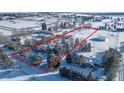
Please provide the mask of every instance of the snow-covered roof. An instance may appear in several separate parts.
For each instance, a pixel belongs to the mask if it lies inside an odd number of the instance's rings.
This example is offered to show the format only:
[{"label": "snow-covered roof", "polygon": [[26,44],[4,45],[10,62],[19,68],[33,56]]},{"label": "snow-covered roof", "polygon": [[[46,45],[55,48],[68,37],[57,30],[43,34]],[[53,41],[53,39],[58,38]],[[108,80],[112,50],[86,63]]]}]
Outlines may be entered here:
[{"label": "snow-covered roof", "polygon": [[79,13],[75,15],[78,16],[82,16],[87,17],[91,17],[92,15],[85,14]]},{"label": "snow-covered roof", "polygon": [[116,22],[120,24],[124,24],[124,21],[118,21],[120,22]]}]

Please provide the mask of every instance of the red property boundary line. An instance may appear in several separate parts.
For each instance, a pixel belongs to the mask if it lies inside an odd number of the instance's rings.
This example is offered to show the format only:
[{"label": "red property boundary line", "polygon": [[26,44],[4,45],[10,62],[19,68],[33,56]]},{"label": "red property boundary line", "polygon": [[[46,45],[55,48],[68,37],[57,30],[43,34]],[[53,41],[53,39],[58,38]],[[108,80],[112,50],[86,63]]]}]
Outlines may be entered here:
[{"label": "red property boundary line", "polygon": [[[94,27],[86,26],[81,26],[79,27],[69,31],[62,34],[49,39],[44,40],[44,41],[34,45],[34,46],[26,48],[23,49],[17,52],[12,54],[11,57],[16,59],[19,60],[19,61],[24,63],[32,67],[33,68],[35,68],[41,71],[41,72],[45,72],[49,70],[50,68],[51,67],[57,64],[54,63],[60,62],[66,55],[67,55],[77,48],[81,46],[79,45],[83,45],[81,44],[97,32],[99,31],[99,29]],[[36,66],[32,65],[28,62],[25,62],[27,61],[20,59],[22,58],[17,57],[17,54],[20,54],[26,51],[37,47],[52,41],[56,39],[60,38],[66,35],[67,34],[74,32],[78,30],[82,29],[82,28],[95,30],[95,31],[85,38],[76,46],[71,49],[72,50],[67,51],[67,53],[66,53],[59,58],[57,58],[55,62],[52,63],[54,64],[52,64],[48,67],[47,68],[42,66],[42,68],[40,68]],[[43,68],[45,70],[40,70]]]}]

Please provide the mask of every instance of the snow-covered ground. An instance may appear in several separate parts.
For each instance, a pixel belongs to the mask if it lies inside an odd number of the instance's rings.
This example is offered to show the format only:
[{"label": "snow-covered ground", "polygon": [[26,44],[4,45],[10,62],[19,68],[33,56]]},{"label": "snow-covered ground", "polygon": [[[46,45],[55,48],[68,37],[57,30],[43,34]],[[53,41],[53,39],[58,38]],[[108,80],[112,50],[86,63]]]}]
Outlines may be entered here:
[{"label": "snow-covered ground", "polygon": [[[0,80],[11,81],[16,80],[20,81],[21,80],[27,80],[25,81],[30,80],[39,80],[37,81],[41,80],[45,80],[47,81],[54,80],[66,80],[68,79],[61,78],[59,74],[58,70],[57,70],[53,72],[45,72],[45,73],[35,68],[33,68],[30,66],[19,61],[12,58],[13,62],[13,65],[10,67],[6,69],[4,69],[0,68]],[[8,50],[8,55],[12,54],[10,53],[12,52]],[[3,49],[6,50],[7,52],[7,49]],[[19,68],[20,67],[22,68]]]},{"label": "snow-covered ground", "polygon": [[12,35],[12,32],[10,31],[5,30],[1,29],[0,29],[0,34],[1,32],[4,36],[8,36]]},{"label": "snow-covered ground", "polygon": [[19,20],[18,19],[13,21],[16,23],[13,23],[8,20],[0,21],[0,26],[9,27],[17,29],[24,28],[32,27],[37,26],[36,22],[32,21],[29,21]]},{"label": "snow-covered ground", "polygon": [[[106,52],[104,51],[109,49],[109,47],[116,48],[118,46],[124,57],[123,45],[121,49],[120,47],[122,42],[124,42],[124,32],[114,32],[107,30],[100,30],[87,40],[90,42],[92,46],[92,52],[83,53],[79,53],[81,54],[88,58],[89,58],[90,62],[92,63],[96,63],[100,64],[102,62],[103,52]],[[4,69],[0,68],[0,80],[45,80],[49,81],[56,80],[67,80],[66,78],[60,77],[59,72],[59,68],[52,72],[41,72],[40,70],[33,68],[30,66],[12,58],[13,64],[10,68]],[[4,27],[8,27],[16,29],[25,28],[30,27],[41,26],[41,24],[42,20],[46,22],[47,25],[51,26],[60,20],[56,18],[51,18],[43,20],[45,18],[41,17],[24,17],[26,18],[16,19],[15,18],[14,22],[10,22],[9,20],[0,21],[0,26]],[[103,74],[104,69],[103,68],[99,69],[91,69],[87,67],[88,68],[80,68],[79,65],[73,64],[72,65],[68,64],[67,64],[65,59],[64,58],[61,62],[60,66],[67,66],[73,68],[78,71],[81,72],[83,71],[83,74],[87,75],[89,72],[93,72],[93,76],[96,77],[103,78],[104,76],[104,72]],[[75,39],[79,37],[80,41],[82,40],[91,34],[94,30],[82,29],[73,33],[70,33]],[[108,22],[110,21],[109,19],[105,19],[100,22],[90,22],[90,25],[91,23],[93,27],[97,27],[105,25],[104,24],[104,22]],[[8,36],[12,35],[12,31],[7,30],[7,28],[3,29],[4,28],[0,28],[0,32],[2,32],[4,36]],[[12,56],[10,56],[12,52],[8,49],[1,47],[7,54],[10,58]],[[124,70],[123,66],[119,75],[120,78],[124,80]],[[70,29],[64,29],[60,32],[58,32],[58,34],[62,33],[61,34]],[[99,38],[103,38],[104,36],[104,39],[108,39],[102,41],[96,40]],[[34,34],[33,37],[34,37],[38,36]],[[124,63],[124,60],[121,65],[121,67]],[[89,23],[89,20],[88,22],[85,23]],[[20,67],[22,68],[17,68]]]}]

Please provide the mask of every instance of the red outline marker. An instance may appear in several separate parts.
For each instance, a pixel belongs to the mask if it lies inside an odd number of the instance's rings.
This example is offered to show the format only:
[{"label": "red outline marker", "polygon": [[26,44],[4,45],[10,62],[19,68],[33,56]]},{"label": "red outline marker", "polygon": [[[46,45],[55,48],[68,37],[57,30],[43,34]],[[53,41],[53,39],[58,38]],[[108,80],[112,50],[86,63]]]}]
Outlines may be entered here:
[{"label": "red outline marker", "polygon": [[[94,27],[86,26],[82,26],[77,28],[76,28],[62,34],[49,39],[46,39],[46,40],[35,45],[31,47],[25,48],[17,52],[12,54],[11,57],[16,59],[19,60],[19,61],[24,63],[32,67],[33,68],[35,68],[41,71],[41,72],[45,72],[49,70],[50,68],[51,67],[45,68],[47,67],[42,66],[42,68],[40,68],[36,66],[29,64],[29,62],[25,62],[27,61],[20,59],[22,58],[17,57],[17,54],[20,54],[26,51],[37,47],[52,41],[56,39],[60,38],[70,33],[74,32],[83,28],[87,29],[91,29],[96,30],[87,37],[82,40],[78,45],[74,47],[66,53],[56,60],[57,61],[52,63],[60,62],[67,54],[71,53],[71,52],[79,47],[80,47],[81,44],[88,39],[97,32],[99,31],[99,29]],[[51,64],[54,65],[56,64]],[[43,69],[45,70],[40,70]]]}]

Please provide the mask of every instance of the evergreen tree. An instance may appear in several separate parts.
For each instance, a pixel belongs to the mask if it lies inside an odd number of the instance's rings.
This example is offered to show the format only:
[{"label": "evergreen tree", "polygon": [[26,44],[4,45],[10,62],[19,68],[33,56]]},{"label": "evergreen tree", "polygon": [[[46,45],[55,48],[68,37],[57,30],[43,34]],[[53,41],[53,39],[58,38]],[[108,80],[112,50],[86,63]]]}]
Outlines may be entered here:
[{"label": "evergreen tree", "polygon": [[66,42],[64,36],[61,41],[62,44],[65,44]]},{"label": "evergreen tree", "polygon": [[60,76],[65,77],[66,77],[67,71],[66,72],[66,67],[60,67],[59,72],[60,72]]},{"label": "evergreen tree", "polygon": [[85,43],[84,41],[80,47],[80,52],[91,52],[91,43],[87,43],[87,41],[85,41]]},{"label": "evergreen tree", "polygon": [[91,52],[91,43],[88,43],[88,52]]},{"label": "evergreen tree", "polygon": [[40,65],[42,62],[42,57],[38,55],[35,55],[33,65]]},{"label": "evergreen tree", "polygon": [[68,54],[66,57],[67,64],[68,63],[72,63],[72,59],[71,54]]},{"label": "evergreen tree", "polygon": [[18,48],[17,42],[13,41],[12,41],[8,43],[7,46],[10,50],[11,49],[17,50]]},{"label": "evergreen tree", "polygon": [[64,25],[61,21],[61,26],[60,24],[61,28],[64,28]]},{"label": "evergreen tree", "polygon": [[78,53],[75,49],[75,51],[73,51],[72,56],[72,61],[71,62],[76,64],[79,63],[79,58]]},{"label": "evergreen tree", "polygon": [[71,77],[70,78],[71,70],[70,68],[69,68],[67,69],[66,70],[66,76],[69,80]]},{"label": "evergreen tree", "polygon": [[114,79],[116,76],[117,69],[118,69],[121,56],[119,52],[118,53],[117,49],[111,48],[109,48],[109,50],[105,52],[105,56],[103,58],[103,66],[105,69],[107,77],[107,80],[114,80]]},{"label": "evergreen tree", "polygon": [[42,30],[47,30],[47,26],[45,22],[43,23],[42,24]]},{"label": "evergreen tree", "polygon": [[10,59],[6,54],[0,54],[0,60],[4,68],[6,68],[12,65],[12,61]]},{"label": "evergreen tree", "polygon": [[52,68],[57,68],[60,64],[60,63],[57,56],[56,57],[55,53],[51,53],[50,55],[49,53],[47,59],[49,67]]},{"label": "evergreen tree", "polygon": [[58,51],[60,50],[60,46],[56,44],[53,49],[53,52],[58,55]]},{"label": "evergreen tree", "polygon": [[84,58],[81,54],[79,61],[80,61],[80,66],[82,67],[85,61],[84,62]]},{"label": "evergreen tree", "polygon": [[51,31],[51,28],[48,28],[48,31]]},{"label": "evergreen tree", "polygon": [[64,22],[63,27],[66,28],[66,22]]},{"label": "evergreen tree", "polygon": [[79,43],[79,38],[76,38],[74,47],[75,46],[76,47]]},{"label": "evergreen tree", "polygon": [[89,81],[92,81],[92,73],[90,72],[87,77],[88,82]]}]

